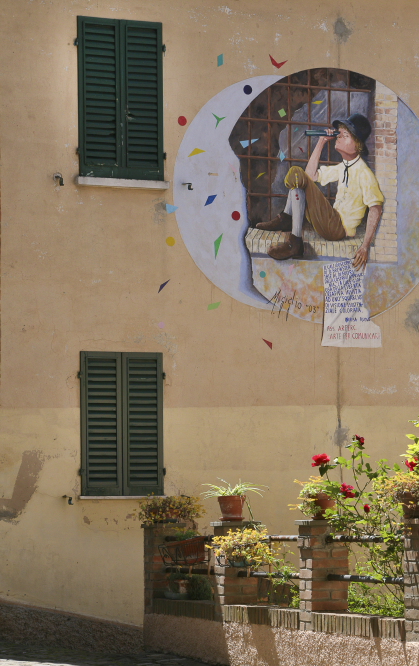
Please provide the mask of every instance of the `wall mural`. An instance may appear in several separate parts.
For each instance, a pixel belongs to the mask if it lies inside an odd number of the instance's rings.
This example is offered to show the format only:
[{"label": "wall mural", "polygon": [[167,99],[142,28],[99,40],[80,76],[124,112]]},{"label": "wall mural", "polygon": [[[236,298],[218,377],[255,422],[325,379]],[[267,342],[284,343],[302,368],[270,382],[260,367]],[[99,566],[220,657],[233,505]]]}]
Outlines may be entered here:
[{"label": "wall mural", "polygon": [[[416,198],[418,176],[414,161],[419,149],[419,120],[390,89],[369,77],[347,70],[319,68],[298,72],[289,76],[258,76],[232,85],[214,96],[198,113],[187,128],[176,158],[174,174],[174,209],[182,238],[195,263],[216,286],[240,302],[318,323],[323,322],[325,298],[323,269],[334,262],[346,262],[345,274],[353,274],[366,263],[364,278],[357,282],[358,294],[362,294],[363,313],[372,317],[393,306],[419,282],[417,254],[419,226]],[[327,129],[330,136],[312,136]]]}]

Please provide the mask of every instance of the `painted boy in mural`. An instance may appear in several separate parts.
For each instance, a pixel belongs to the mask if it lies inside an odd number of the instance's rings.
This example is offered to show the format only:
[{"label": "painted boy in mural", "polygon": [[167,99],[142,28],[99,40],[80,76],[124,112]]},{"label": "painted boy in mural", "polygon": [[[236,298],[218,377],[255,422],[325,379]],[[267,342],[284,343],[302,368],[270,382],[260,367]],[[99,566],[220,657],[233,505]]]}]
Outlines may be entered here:
[{"label": "painted boy in mural", "polygon": [[[273,259],[280,260],[303,257],[304,247],[302,236],[304,216],[320,236],[329,241],[336,241],[355,236],[356,230],[363,218],[367,207],[369,208],[365,236],[362,244],[354,256],[353,265],[357,270],[365,268],[368,256],[368,251],[381,215],[384,199],[375,176],[361,157],[368,154],[365,143],[371,132],[371,127],[367,117],[355,112],[345,120],[336,120],[331,124],[340,133],[336,138],[335,150],[342,156],[342,162],[338,165],[318,167],[321,153],[325,143],[334,139],[332,129],[326,130],[328,136],[321,136],[307,164],[305,171],[300,167],[296,166],[291,167],[286,175],[284,182],[289,191],[284,211],[268,222],[257,223],[257,228],[265,230],[291,232],[288,241],[270,247],[268,253]],[[314,182],[323,186],[338,181],[336,198],[333,208]]]}]

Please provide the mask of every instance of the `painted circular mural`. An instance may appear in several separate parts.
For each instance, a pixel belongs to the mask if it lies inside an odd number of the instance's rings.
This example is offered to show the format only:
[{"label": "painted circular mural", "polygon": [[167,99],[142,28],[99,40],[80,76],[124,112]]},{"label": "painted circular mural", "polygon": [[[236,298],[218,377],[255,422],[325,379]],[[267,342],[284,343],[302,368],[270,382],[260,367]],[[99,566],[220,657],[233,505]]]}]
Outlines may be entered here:
[{"label": "painted circular mural", "polygon": [[[417,177],[415,158],[419,151],[419,119],[392,91],[373,79],[347,70],[321,68],[302,71],[286,77],[260,76],[239,82],[223,90],[206,103],[187,128],[176,158],[174,174],[174,201],[178,226],[184,242],[195,263],[214,284],[236,300],[258,308],[271,309],[273,300],[279,297],[290,304],[289,314],[321,324],[324,310],[323,266],[327,263],[352,259],[367,241],[369,250],[365,276],[364,304],[372,317],[393,306],[419,282],[417,254],[419,227],[415,192]],[[290,212],[289,183],[286,177],[291,167],[298,166],[305,170],[314,153],[318,137],[305,134],[333,127],[333,120],[347,120],[350,116],[368,121],[371,131],[364,143],[368,151],[361,154],[362,166],[380,194],[364,196],[350,225],[344,216],[347,209],[353,212],[357,201],[350,169],[345,170],[346,182],[323,176],[317,184],[327,209],[339,208],[345,231],[336,240],[319,228],[306,212],[302,224],[303,250],[294,258],[278,260],[269,255],[270,248],[289,242],[289,232],[280,228],[260,229],[283,211]],[[343,172],[342,149],[332,140],[326,142],[318,158],[321,173]],[[371,211],[378,196],[383,203],[380,220],[371,240],[367,234]],[[298,219],[292,208],[292,225]]]}]

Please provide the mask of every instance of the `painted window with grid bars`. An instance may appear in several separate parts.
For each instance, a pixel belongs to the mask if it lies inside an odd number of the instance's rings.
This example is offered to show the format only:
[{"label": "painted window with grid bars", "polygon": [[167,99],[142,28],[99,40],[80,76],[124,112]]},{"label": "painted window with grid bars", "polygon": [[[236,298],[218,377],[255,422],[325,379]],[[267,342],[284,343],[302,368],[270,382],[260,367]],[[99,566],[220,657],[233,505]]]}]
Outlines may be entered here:
[{"label": "painted window with grid bars", "polygon": [[[305,168],[319,137],[307,137],[304,132],[309,129],[322,129],[332,126],[332,120],[346,117],[356,112],[368,117],[373,125],[375,80],[348,70],[324,68],[299,71],[282,79],[261,93],[247,108],[237,122],[230,136],[230,145],[240,160],[241,180],[247,191],[247,209],[249,226],[255,227],[258,222],[267,222],[284,209],[288,191],[284,184],[284,178],[290,167],[296,165]],[[341,156],[334,150],[334,142],[328,142],[322,152],[319,165],[333,165],[341,162]],[[331,183],[325,187],[317,185],[333,206],[338,183]],[[373,148],[367,165],[374,171]],[[367,143],[367,147],[373,147],[373,132]]]}]

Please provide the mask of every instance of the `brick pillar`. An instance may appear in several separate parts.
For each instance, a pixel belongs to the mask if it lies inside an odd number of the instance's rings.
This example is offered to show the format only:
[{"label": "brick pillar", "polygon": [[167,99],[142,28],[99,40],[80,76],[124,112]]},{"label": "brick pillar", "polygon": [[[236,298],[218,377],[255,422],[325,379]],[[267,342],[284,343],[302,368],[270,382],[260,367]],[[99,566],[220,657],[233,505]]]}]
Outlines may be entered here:
[{"label": "brick pillar", "polygon": [[[238,605],[255,604],[257,601],[258,582],[256,578],[238,577],[238,573],[240,569],[227,566],[226,558],[220,558],[220,566],[215,562],[214,570],[215,576],[215,620],[222,620],[222,607],[225,605]],[[231,530],[242,529],[250,525],[249,521],[238,521],[226,522],[219,521],[210,523],[214,530],[214,536],[219,536],[226,535],[231,528]]]},{"label": "brick pillar", "polygon": [[404,565],[404,594],[405,616],[406,641],[410,641],[419,642],[419,519],[406,520],[405,526],[407,534],[405,538]]},{"label": "brick pillar", "polygon": [[165,537],[173,535],[176,529],[187,527],[185,524],[168,524],[162,523],[144,528],[144,601],[145,613],[153,613],[153,598],[164,596],[163,590],[167,585],[167,576],[163,562],[158,549],[159,544],[165,543]]},{"label": "brick pillar", "polygon": [[330,526],[328,521],[307,519],[295,521],[299,531],[299,537],[297,544],[300,551],[300,629],[307,630],[312,630],[312,611],[345,611],[348,607],[348,583],[343,581],[328,581],[327,576],[331,573],[345,575],[349,573],[348,552],[346,547],[338,543],[327,543],[326,539],[330,532]]},{"label": "brick pillar", "polygon": [[379,262],[397,262],[397,228],[396,224],[397,190],[397,139],[398,101],[397,95],[377,81],[375,95],[375,113],[373,125],[375,161],[375,173],[385,200],[382,217],[375,236],[375,246],[371,248],[369,260]]}]

